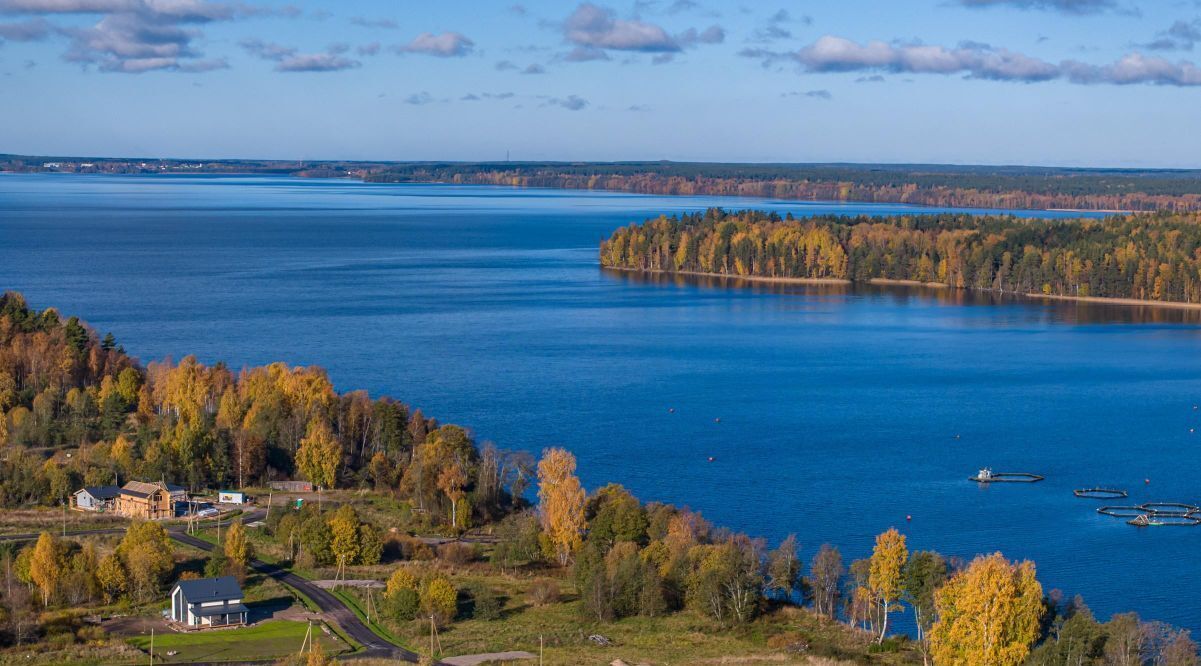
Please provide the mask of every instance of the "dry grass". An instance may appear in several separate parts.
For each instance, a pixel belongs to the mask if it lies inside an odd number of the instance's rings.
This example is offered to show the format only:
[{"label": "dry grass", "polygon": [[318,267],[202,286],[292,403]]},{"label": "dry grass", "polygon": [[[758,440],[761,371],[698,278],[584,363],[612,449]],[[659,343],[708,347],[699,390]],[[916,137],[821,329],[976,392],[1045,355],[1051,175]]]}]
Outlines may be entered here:
[{"label": "dry grass", "polygon": [[0,534],[12,534],[33,533],[47,530],[61,533],[65,521],[67,531],[123,527],[129,523],[126,519],[111,513],[98,513],[69,510],[64,513],[61,509],[41,508],[11,509],[0,512]]}]

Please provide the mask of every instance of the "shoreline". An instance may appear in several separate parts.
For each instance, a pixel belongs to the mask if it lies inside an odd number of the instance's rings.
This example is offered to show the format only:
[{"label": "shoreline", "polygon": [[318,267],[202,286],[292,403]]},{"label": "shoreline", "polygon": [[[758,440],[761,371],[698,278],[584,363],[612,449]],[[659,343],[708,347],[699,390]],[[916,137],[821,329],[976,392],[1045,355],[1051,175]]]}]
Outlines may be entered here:
[{"label": "shoreline", "polygon": [[[649,270],[601,265],[602,269],[629,273],[654,275],[716,278],[774,284],[823,285],[838,285],[847,286],[864,285],[928,288],[946,290],[955,289],[943,283],[884,278],[872,278],[866,282],[856,282],[848,279],[747,276],[689,271]],[[1084,296],[1052,295],[1037,293],[1007,292],[966,288],[962,290],[1019,297],[1030,300],[1073,302],[1079,304],[1113,305],[1127,307],[1149,307],[1180,310],[1201,311],[1201,304],[1175,301],[1158,301],[1129,298]]]}]

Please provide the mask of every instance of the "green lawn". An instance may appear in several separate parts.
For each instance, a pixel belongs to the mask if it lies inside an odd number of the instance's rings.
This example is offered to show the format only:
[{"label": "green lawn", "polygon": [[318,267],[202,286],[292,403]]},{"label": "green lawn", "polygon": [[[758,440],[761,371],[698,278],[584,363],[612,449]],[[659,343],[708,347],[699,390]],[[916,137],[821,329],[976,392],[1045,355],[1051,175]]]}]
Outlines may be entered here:
[{"label": "green lawn", "polygon": [[[306,623],[282,620],[269,620],[254,626],[237,629],[224,629],[179,633],[157,634],[154,640],[155,662],[168,663],[186,663],[200,661],[225,661],[276,658],[298,653],[308,628]],[[319,638],[327,656],[349,651],[349,646],[334,635],[326,635],[319,624],[313,624],[313,635]],[[148,650],[150,646],[150,636],[129,637],[128,642],[142,650]],[[168,651],[177,651],[175,655],[167,656]]]}]

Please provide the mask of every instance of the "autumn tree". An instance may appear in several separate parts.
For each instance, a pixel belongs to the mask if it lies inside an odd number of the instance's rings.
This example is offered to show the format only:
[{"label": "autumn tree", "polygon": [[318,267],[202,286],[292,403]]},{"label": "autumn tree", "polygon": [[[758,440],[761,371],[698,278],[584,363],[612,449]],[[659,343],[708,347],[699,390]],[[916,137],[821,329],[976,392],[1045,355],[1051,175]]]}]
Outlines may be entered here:
[{"label": "autumn tree", "polygon": [[385,603],[390,614],[397,620],[406,621],[414,619],[420,610],[419,581],[406,567],[399,567],[392,574],[387,581],[385,593]]},{"label": "autumn tree", "polygon": [[56,595],[62,578],[64,565],[63,561],[62,546],[49,532],[42,532],[37,541],[32,553],[29,576],[41,592],[43,605],[48,607],[52,597]]},{"label": "autumn tree", "polygon": [[1039,634],[1040,622],[1043,612],[1043,591],[1037,579],[1033,563],[1027,561],[1017,564],[1007,561],[1001,553],[975,558],[966,569],[957,573],[935,593],[935,606],[938,618],[928,634],[935,664],[950,666],[972,666],[983,664],[994,666],[1015,666],[1022,663]]},{"label": "autumn tree", "polygon": [[111,553],[100,560],[96,574],[105,602],[111,603],[122,597],[125,593],[128,585],[126,572],[119,556],[115,553]]},{"label": "autumn tree", "polygon": [[423,581],[420,590],[419,597],[422,612],[431,618],[435,624],[442,626],[450,622],[456,614],[458,592],[446,578],[439,576],[435,576]]},{"label": "autumn tree", "polygon": [[767,577],[767,585],[769,589],[779,593],[786,599],[791,599],[801,583],[801,563],[798,557],[798,546],[795,534],[790,534],[777,548],[768,554]]},{"label": "autumn tree", "polygon": [[586,493],[575,475],[576,461],[572,454],[561,448],[549,448],[544,451],[538,467],[540,514],[543,529],[554,549],[555,556],[561,566],[565,566],[582,543],[582,535],[586,525],[584,510]]},{"label": "autumn tree", "polygon": [[462,466],[457,461],[453,461],[444,467],[438,477],[437,483],[438,487],[446,496],[450,503],[450,523],[452,527],[458,528],[467,524],[465,520],[461,525],[458,513],[459,504],[465,496],[464,489],[467,483],[467,478]]},{"label": "autumn tree", "polygon": [[839,550],[829,544],[823,544],[811,560],[809,585],[812,590],[814,609],[818,614],[833,618],[837,608],[837,602],[840,595],[845,568]]},{"label": "autumn tree", "polygon": [[336,484],[338,470],[342,462],[342,449],[327,423],[319,418],[309,422],[305,436],[301,441],[296,456],[296,463],[302,474],[317,487],[319,492],[322,488],[331,488]]},{"label": "autumn tree", "polygon": [[867,585],[880,607],[882,622],[876,643],[882,643],[887,633],[889,613],[894,610],[903,588],[903,571],[908,558],[908,551],[906,545],[906,538],[893,527],[877,536],[875,546],[870,561],[870,571]]},{"label": "autumn tree", "polygon": [[166,531],[159,523],[144,521],[131,524],[117,549],[127,575],[128,589],[133,596],[140,600],[148,599],[157,592],[165,577],[172,569],[174,564],[173,551]]},{"label": "autumn tree", "polygon": [[224,553],[231,568],[240,576],[244,575],[246,567],[254,556],[253,546],[248,539],[241,520],[236,520],[231,524],[224,541]]},{"label": "autumn tree", "polygon": [[359,518],[353,507],[348,504],[344,504],[337,509],[329,521],[329,525],[331,536],[331,548],[339,568],[339,572],[343,571],[345,566],[356,562],[359,556]]}]

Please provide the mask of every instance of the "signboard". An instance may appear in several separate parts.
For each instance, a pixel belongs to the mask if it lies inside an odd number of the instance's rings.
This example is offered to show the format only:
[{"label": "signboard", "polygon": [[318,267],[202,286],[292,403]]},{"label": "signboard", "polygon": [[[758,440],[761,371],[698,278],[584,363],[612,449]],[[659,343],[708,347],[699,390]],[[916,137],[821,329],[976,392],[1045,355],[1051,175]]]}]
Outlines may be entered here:
[{"label": "signboard", "polygon": [[218,502],[224,504],[243,504],[245,500],[245,496],[243,492],[227,491],[219,491]]}]

